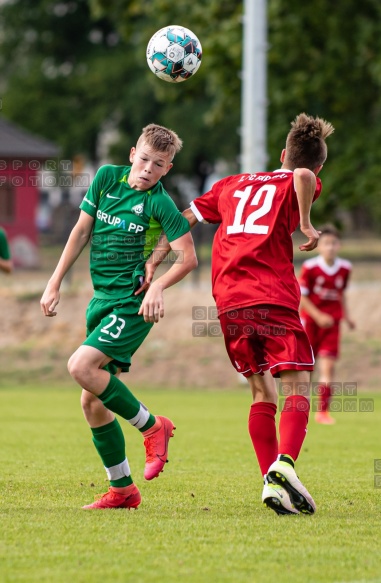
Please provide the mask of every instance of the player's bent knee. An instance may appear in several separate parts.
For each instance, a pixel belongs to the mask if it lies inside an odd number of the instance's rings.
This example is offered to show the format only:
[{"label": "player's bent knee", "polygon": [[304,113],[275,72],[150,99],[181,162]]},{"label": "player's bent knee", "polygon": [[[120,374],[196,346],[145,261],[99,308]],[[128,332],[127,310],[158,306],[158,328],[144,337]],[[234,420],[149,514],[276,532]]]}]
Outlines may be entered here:
[{"label": "player's bent knee", "polygon": [[115,418],[114,414],[104,406],[102,402],[95,396],[87,390],[83,390],[81,396],[81,405],[84,416],[90,427],[98,427],[106,425],[112,422]]},{"label": "player's bent knee", "polygon": [[94,407],[99,406],[99,400],[91,393],[89,391],[83,390],[81,394],[81,405],[82,409],[86,417],[86,414],[91,414],[94,408]]},{"label": "player's bent knee", "polygon": [[74,353],[69,359],[67,367],[69,372],[73,379],[77,381],[77,382],[81,382],[85,377],[87,368],[77,354],[78,353]]},{"label": "player's bent knee", "polygon": [[69,359],[67,365],[68,370],[70,375],[74,378],[76,366],[76,357],[75,352]]}]

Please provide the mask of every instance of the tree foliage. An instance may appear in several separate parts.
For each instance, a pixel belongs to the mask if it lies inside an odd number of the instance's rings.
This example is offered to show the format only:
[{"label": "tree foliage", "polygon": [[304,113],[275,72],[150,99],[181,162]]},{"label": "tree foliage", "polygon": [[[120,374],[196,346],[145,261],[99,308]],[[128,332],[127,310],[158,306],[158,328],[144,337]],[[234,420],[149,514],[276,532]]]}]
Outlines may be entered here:
[{"label": "tree foliage", "polygon": [[[206,75],[204,64],[195,78],[183,84],[168,84],[157,79],[149,70],[146,62],[145,51],[148,40],[159,27],[167,22],[165,11],[171,4],[162,1],[158,10],[148,2],[129,2],[97,4],[82,0],[59,2],[52,0],[37,0],[32,4],[25,0],[17,0],[0,8],[2,18],[0,71],[5,79],[3,106],[4,114],[27,128],[54,140],[62,146],[64,155],[70,156],[81,151],[96,160],[97,142],[102,128],[116,126],[120,132],[121,139],[113,148],[113,155],[116,162],[126,161],[128,153],[144,125],[153,121],[174,128],[184,140],[184,150],[176,161],[176,168],[182,172],[202,175],[204,163],[224,158],[235,163],[239,149],[239,108],[233,107],[235,97],[239,94],[240,32],[239,22],[241,9],[232,2],[227,2],[225,24],[226,34],[220,37],[225,45],[222,51],[204,59],[212,75]],[[209,37],[218,14],[218,2],[213,1],[207,9],[214,15],[212,19],[203,19],[202,10],[198,8],[193,18],[189,19],[189,3],[183,1],[178,4],[180,12],[172,12],[171,17],[180,22],[184,21],[204,39],[204,50],[208,51]],[[218,89],[220,83],[221,55],[224,60],[223,66],[234,72],[230,86],[231,100],[229,117],[225,113],[226,101],[225,94]],[[233,44],[233,36],[235,20],[238,24]]]},{"label": "tree foliage", "polygon": [[269,133],[271,162],[274,163],[276,148],[287,130],[289,121],[299,110],[322,116],[332,122],[336,129],[335,134],[328,139],[329,156],[322,174],[324,186],[324,197],[316,204],[321,217],[325,219],[332,217],[333,210],[352,209],[355,227],[363,227],[367,224],[381,225],[381,97],[381,4],[376,0],[364,0],[360,3],[353,0],[339,0],[333,3],[328,0],[316,0],[313,5],[295,0],[269,0],[270,47],[269,54]]},{"label": "tree foliage", "polygon": [[[26,0],[15,0],[0,6],[0,75],[3,80],[3,114],[24,126],[58,142],[67,156],[83,151],[95,160],[100,132],[106,127],[119,127],[121,139],[113,148],[114,161],[124,161],[130,147],[145,124],[155,120],[175,129],[184,140],[184,150],[175,162],[179,171],[202,178],[203,165],[224,157],[236,171],[239,149],[241,52],[242,48],[242,0],[210,0],[206,3],[191,3],[186,0],[75,0],[37,0],[31,3]],[[313,5],[294,0],[268,0],[268,126],[269,168],[277,167],[279,155],[292,119],[301,111],[323,116],[334,124],[336,132],[329,140],[329,157],[323,171],[324,195],[315,207],[320,218],[331,219],[342,209],[351,210],[359,227],[361,216],[366,225],[381,226],[381,147],[381,5],[378,0],[336,0],[316,0]],[[146,66],[145,51],[148,40],[157,29],[168,24],[182,24],[195,31],[203,46],[203,62],[196,76],[183,84],[168,84],[155,78]]]}]

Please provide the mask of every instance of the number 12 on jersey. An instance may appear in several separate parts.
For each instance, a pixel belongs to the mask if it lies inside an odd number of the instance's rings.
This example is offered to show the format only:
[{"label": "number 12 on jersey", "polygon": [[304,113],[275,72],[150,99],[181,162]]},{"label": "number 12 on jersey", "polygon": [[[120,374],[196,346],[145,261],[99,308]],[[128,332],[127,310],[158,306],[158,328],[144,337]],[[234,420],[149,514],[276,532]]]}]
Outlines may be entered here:
[{"label": "number 12 on jersey", "polygon": [[257,225],[256,221],[267,214],[271,209],[272,204],[276,189],[275,185],[268,184],[263,186],[256,192],[251,201],[250,205],[259,207],[249,215],[243,224],[242,220],[244,209],[250,198],[253,185],[247,186],[244,191],[236,190],[233,196],[240,199],[236,209],[233,224],[227,227],[227,234],[245,233],[254,234],[267,234],[269,229],[269,225]]}]

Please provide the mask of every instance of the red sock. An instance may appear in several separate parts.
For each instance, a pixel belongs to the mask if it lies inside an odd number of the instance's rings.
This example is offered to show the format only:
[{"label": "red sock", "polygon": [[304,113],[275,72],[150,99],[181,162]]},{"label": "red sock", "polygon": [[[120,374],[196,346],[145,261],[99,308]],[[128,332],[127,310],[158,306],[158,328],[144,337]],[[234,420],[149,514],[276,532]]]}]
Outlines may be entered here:
[{"label": "red sock", "polygon": [[257,402],[252,405],[250,411],[248,425],[249,431],[261,471],[262,475],[266,474],[270,465],[276,460],[278,453],[278,444],[276,432],[275,416],[277,408],[276,404],[265,402]]},{"label": "red sock", "polygon": [[326,412],[329,410],[329,406],[331,398],[331,388],[329,383],[322,383],[320,384],[319,385],[319,396],[318,411],[321,412]]},{"label": "red sock", "polygon": [[298,458],[306,433],[310,407],[309,401],[306,397],[298,395],[294,395],[286,398],[280,418],[279,430],[280,436],[279,453],[288,455],[292,457],[294,461]]}]

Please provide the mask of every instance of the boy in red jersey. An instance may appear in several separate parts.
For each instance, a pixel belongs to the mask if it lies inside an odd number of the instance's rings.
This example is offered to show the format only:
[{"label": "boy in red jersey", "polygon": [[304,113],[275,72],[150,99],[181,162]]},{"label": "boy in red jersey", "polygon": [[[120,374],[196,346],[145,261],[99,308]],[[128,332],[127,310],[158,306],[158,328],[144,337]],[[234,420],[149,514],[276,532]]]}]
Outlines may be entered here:
[{"label": "boy in red jersey", "polygon": [[[311,347],[298,314],[300,291],[293,267],[293,249],[291,235],[298,225],[308,241],[299,248],[308,252],[316,247],[319,235],[310,222],[311,203],[321,194],[321,183],[317,176],[327,157],[326,139],[335,129],[324,120],[301,113],[293,123],[281,155],[282,168],[276,171],[230,176],[217,182],[210,191],[193,201],[190,208],[183,213],[192,227],[196,222],[221,223],[214,238],[212,257],[212,286],[227,350],[234,367],[247,378],[252,391],[254,403],[251,407],[249,419],[249,431],[265,483],[262,497],[263,503],[280,514],[314,513],[315,509],[314,501],[295,473],[294,464],[300,452],[306,431],[310,406],[307,398],[314,361]],[[146,267],[146,286],[150,283],[155,268],[170,249],[163,236]],[[287,394],[279,424],[280,442],[278,447],[275,419],[278,395],[273,377],[280,375],[284,394]]]},{"label": "boy in red jersey", "polygon": [[315,418],[318,423],[331,424],[335,423],[329,412],[329,405],[331,397],[331,386],[333,381],[335,363],[339,355],[340,322],[343,318],[347,323],[350,329],[354,329],[354,323],[349,317],[345,299],[345,293],[352,267],[350,262],[338,257],[340,246],[340,238],[339,233],[333,225],[322,227],[318,245],[319,255],[308,260],[303,263],[299,280],[301,291],[300,311],[302,320],[313,350],[315,358],[319,358],[320,375],[319,380],[319,396]]}]

